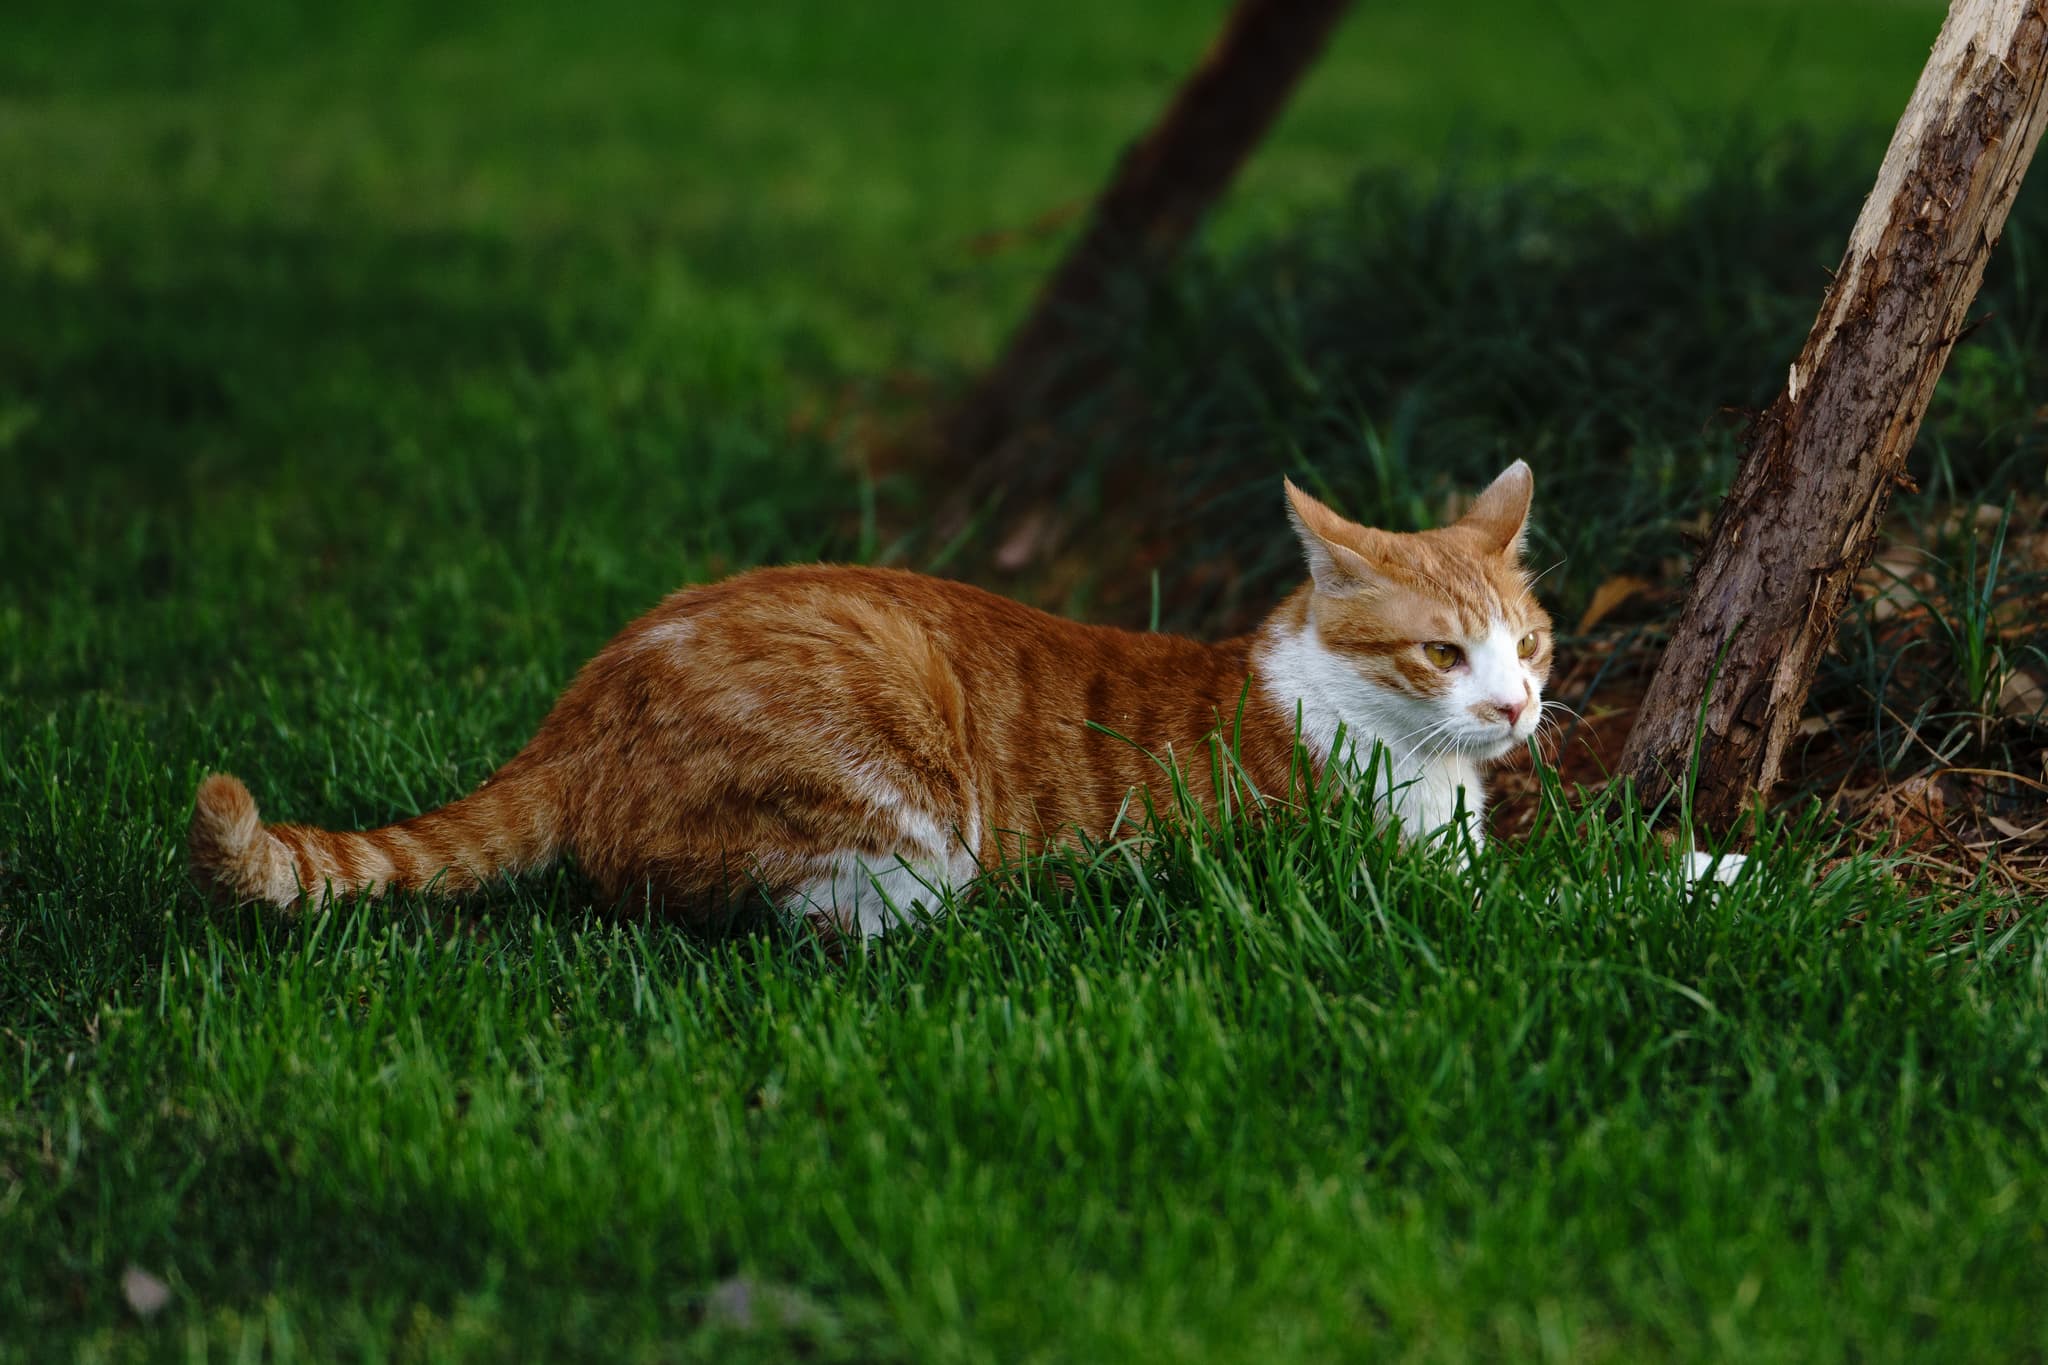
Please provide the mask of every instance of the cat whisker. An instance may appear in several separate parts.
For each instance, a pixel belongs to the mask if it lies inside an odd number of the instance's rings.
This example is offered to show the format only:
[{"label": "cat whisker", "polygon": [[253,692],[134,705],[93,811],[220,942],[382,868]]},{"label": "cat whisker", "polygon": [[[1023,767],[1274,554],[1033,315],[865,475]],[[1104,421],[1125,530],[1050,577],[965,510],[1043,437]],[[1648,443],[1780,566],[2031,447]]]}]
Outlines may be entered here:
[{"label": "cat whisker", "polygon": [[[1542,723],[1559,724],[1561,733],[1559,741],[1560,745],[1568,741],[1578,728],[1586,723],[1583,715],[1575,709],[1560,700],[1547,700],[1542,703],[1543,715],[1539,723],[1539,728]],[[1553,712],[1561,712],[1572,717],[1571,725],[1563,727],[1555,718]]]},{"label": "cat whisker", "polygon": [[1448,728],[1454,721],[1447,720],[1440,728],[1446,732],[1436,742],[1424,760],[1425,764],[1433,762],[1456,743],[1459,736]]},{"label": "cat whisker", "polygon": [[1444,736],[1423,759],[1423,763],[1432,762],[1455,737],[1448,731],[1456,722],[1456,717],[1441,719],[1423,728],[1423,736],[1407,747],[1404,758],[1411,759],[1428,744],[1439,735]]},{"label": "cat whisker", "polygon": [[1406,735],[1398,735],[1385,745],[1390,749],[1401,746],[1401,757],[1411,757],[1433,738],[1456,721],[1456,716],[1440,716],[1426,724],[1419,724]]},{"label": "cat whisker", "polygon": [[1452,718],[1437,718],[1393,739],[1390,743],[1397,743],[1428,731],[1433,731],[1451,723]]}]

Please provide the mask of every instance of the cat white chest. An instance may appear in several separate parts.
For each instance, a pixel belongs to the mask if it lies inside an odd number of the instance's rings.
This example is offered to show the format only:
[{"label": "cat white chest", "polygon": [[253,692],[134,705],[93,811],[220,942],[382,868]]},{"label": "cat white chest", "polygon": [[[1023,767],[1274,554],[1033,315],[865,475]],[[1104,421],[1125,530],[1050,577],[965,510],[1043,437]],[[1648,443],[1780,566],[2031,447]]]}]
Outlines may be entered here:
[{"label": "cat white chest", "polygon": [[1449,718],[1373,684],[1340,656],[1321,643],[1311,625],[1295,631],[1274,629],[1253,655],[1261,688],[1286,718],[1298,717],[1300,742],[1323,768],[1335,762],[1339,773],[1370,778],[1376,791],[1382,792],[1406,839],[1436,837],[1461,816],[1475,841],[1480,838],[1484,790],[1478,763],[1468,754],[1443,744],[1441,732]]}]

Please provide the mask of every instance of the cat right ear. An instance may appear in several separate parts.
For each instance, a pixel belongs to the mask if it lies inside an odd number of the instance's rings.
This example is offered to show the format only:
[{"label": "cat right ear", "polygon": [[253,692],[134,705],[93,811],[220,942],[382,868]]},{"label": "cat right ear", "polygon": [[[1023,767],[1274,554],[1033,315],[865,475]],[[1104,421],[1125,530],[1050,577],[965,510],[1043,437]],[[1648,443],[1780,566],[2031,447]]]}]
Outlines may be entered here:
[{"label": "cat right ear", "polygon": [[1526,461],[1518,459],[1499,475],[1478,497],[1459,523],[1477,530],[1496,552],[1518,560],[1524,547],[1533,492],[1533,474]]},{"label": "cat right ear", "polygon": [[1363,536],[1365,529],[1345,520],[1321,502],[1300,489],[1288,479],[1283,479],[1290,519],[1303,548],[1307,565],[1318,592],[1340,597],[1370,590],[1380,579],[1363,556],[1342,541]]}]

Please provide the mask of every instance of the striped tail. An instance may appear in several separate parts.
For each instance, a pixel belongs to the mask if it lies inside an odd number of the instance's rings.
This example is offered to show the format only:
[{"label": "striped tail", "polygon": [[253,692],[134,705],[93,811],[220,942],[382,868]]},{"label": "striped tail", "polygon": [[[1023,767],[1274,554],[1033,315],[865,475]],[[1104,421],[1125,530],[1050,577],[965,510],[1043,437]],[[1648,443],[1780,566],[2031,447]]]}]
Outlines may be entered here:
[{"label": "striped tail", "polygon": [[287,909],[305,899],[317,905],[324,896],[425,888],[452,896],[473,888],[493,875],[531,868],[550,860],[559,847],[557,804],[541,774],[517,758],[475,792],[444,807],[381,829],[362,832],[332,832],[291,824],[264,825],[246,785],[231,775],[206,776],[198,788],[188,841],[191,872],[219,897],[233,903],[256,901]]}]

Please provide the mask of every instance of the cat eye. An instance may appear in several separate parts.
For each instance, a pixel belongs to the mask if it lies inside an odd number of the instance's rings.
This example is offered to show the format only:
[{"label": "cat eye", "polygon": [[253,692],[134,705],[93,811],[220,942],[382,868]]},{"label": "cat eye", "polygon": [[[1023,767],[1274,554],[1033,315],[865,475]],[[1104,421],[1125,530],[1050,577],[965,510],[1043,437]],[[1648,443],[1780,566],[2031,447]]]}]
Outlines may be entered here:
[{"label": "cat eye", "polygon": [[1458,665],[1463,659],[1463,651],[1454,645],[1440,642],[1432,642],[1423,644],[1422,649],[1426,659],[1439,669],[1448,670]]},{"label": "cat eye", "polygon": [[1533,631],[1524,635],[1519,641],[1517,647],[1518,658],[1525,659],[1531,658],[1537,651],[1538,645],[1538,634]]}]

